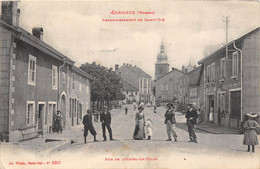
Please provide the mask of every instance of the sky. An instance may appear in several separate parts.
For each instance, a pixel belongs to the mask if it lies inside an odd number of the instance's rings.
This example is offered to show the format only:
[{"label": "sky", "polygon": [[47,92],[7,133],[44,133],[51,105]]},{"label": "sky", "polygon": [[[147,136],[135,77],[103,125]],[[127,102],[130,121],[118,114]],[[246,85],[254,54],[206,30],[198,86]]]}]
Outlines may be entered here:
[{"label": "sky", "polygon": [[[43,27],[44,31],[43,40],[56,49],[76,62],[77,67],[86,62],[92,63],[94,61],[108,67],[114,67],[115,63],[121,66],[124,62],[141,68],[154,78],[155,64],[157,56],[160,51],[160,45],[163,41],[165,45],[165,52],[168,57],[168,62],[170,66],[180,69],[182,65],[195,64],[204,57],[204,49],[212,47],[214,49],[221,46],[225,41],[225,22],[223,22],[223,16],[229,16],[229,41],[236,39],[243,35],[260,26],[260,6],[258,1],[227,1],[223,2],[215,1],[144,1],[83,1],[29,1],[21,0],[18,5],[21,10],[20,21],[20,26],[30,32],[33,27]],[[156,22],[103,22],[102,19],[120,19],[118,18],[133,19],[142,19],[147,18],[154,19],[159,18],[165,20]],[[133,14],[115,15],[111,14],[112,10],[117,11],[151,11],[155,13],[147,15],[143,14]]]}]

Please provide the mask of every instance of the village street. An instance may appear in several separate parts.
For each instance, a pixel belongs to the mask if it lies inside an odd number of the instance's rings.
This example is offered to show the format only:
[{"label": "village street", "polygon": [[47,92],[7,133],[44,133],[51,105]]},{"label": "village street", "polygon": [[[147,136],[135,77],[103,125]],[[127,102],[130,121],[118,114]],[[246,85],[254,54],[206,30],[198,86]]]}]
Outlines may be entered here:
[{"label": "village street", "polygon": [[[112,126],[114,141],[103,141],[101,126],[101,122],[94,122],[95,128],[98,134],[97,138],[100,142],[93,142],[93,136],[89,133],[87,139],[88,143],[84,145],[83,138],[83,126],[81,125],[67,129],[61,134],[54,133],[45,135],[43,137],[14,144],[10,143],[6,143],[2,144],[0,153],[2,161],[2,165],[9,168],[25,168],[32,167],[53,168],[79,168],[103,168],[103,166],[114,168],[174,168],[174,166],[194,168],[221,168],[225,167],[230,168],[252,168],[259,165],[259,146],[256,150],[256,153],[246,152],[247,147],[242,145],[243,135],[235,134],[210,134],[197,130],[198,143],[190,143],[186,129],[184,114],[177,113],[176,118],[178,124],[176,130],[178,137],[178,142],[171,142],[165,141],[167,137],[164,121],[164,113],[166,109],[162,107],[158,108],[157,114],[153,113],[153,107],[145,107],[145,118],[153,120],[153,133],[152,140],[133,140],[132,137],[134,126],[134,113],[132,105],[128,105],[129,112],[126,116],[124,112],[124,108],[112,110]],[[71,139],[75,142],[72,144],[68,144],[61,149],[50,152],[48,150],[62,143],[62,141],[56,141],[47,143],[43,142],[46,138],[53,139],[67,140]],[[9,165],[9,162],[17,162],[15,161],[24,162],[27,166],[19,165]],[[41,162],[46,164],[36,165],[28,165],[28,162]],[[53,161],[57,161],[58,164],[52,164]],[[51,162],[48,165],[44,162]]]}]

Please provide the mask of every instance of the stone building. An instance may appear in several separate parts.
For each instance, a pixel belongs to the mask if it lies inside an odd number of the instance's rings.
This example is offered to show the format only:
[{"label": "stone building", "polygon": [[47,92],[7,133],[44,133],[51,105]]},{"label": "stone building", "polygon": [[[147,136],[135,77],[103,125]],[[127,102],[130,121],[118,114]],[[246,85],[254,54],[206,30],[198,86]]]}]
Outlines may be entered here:
[{"label": "stone building", "polygon": [[[125,89],[124,93],[125,93],[127,99],[130,95],[125,92],[130,92],[131,95],[133,91],[133,96],[130,97],[134,97],[136,102],[138,103],[141,102],[148,103],[152,102],[152,88],[151,84],[152,82],[151,78],[153,78],[145,72],[143,70],[136,66],[132,66],[131,64],[123,64],[120,68],[119,65],[116,65],[115,68],[116,74],[120,76],[123,82],[123,89]],[[131,85],[131,91],[130,88],[129,88]],[[137,91],[134,89],[138,89]]]},{"label": "stone building", "polygon": [[33,28],[31,34],[19,26],[19,17],[20,11],[17,7],[17,1],[4,1],[1,6],[2,10],[0,22],[0,91],[1,95],[0,106],[0,141],[18,141],[36,137],[38,133],[47,133],[52,131],[54,120],[54,115],[59,108],[63,116],[63,125],[68,126],[79,124],[83,114],[89,106],[90,98],[90,88],[91,76],[74,66],[74,61],[70,59],[43,41],[43,28]]},{"label": "stone building", "polygon": [[227,45],[220,48],[198,62],[203,66],[204,78],[204,104],[206,115],[205,117],[208,121],[210,111],[213,111],[213,124],[219,124],[230,127],[240,127],[245,118],[245,114],[249,112],[254,112],[260,115],[260,76],[259,78],[260,70],[259,68],[260,64],[260,39],[259,28],[258,28],[227,44]]},{"label": "stone building", "polygon": [[155,100],[157,105],[161,103],[162,102],[172,102],[174,99],[179,100],[178,98],[180,97],[180,87],[179,80],[177,80],[185,74],[179,70],[175,68],[172,68],[172,71],[171,71],[166,74],[155,80]]}]

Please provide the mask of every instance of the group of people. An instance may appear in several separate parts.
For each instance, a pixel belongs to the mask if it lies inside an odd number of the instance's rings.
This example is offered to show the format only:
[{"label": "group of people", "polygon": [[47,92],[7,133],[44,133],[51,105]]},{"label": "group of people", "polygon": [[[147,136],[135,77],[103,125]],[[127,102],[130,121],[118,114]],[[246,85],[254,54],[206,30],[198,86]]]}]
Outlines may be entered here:
[{"label": "group of people", "polygon": [[[153,134],[152,130],[152,126],[153,122],[149,119],[146,120],[144,114],[144,104],[139,104],[141,105],[137,106],[138,110],[135,115],[135,124],[134,128],[133,139],[137,140],[141,140],[146,139],[147,134],[147,140],[151,140]],[[247,116],[248,120],[245,121],[244,126],[245,131],[244,133],[243,144],[248,146],[248,153],[251,145],[253,153],[255,150],[255,145],[258,145],[257,131],[257,127],[260,127],[258,123],[253,119],[257,117],[257,114],[253,113],[248,113]],[[177,109],[177,106],[170,103],[167,104],[167,109],[164,115],[165,119],[164,123],[166,126],[166,130],[168,137],[167,141],[172,141],[172,136],[175,142],[177,142],[176,126],[176,122],[175,113]],[[190,142],[194,142],[197,143],[198,141],[196,134],[196,128],[198,113],[194,105],[188,105],[188,108],[186,112],[185,117],[187,120],[187,124]],[[102,125],[102,130],[104,141],[108,140],[107,139],[106,134],[106,128],[108,131],[110,140],[113,141],[112,131],[111,126],[111,115],[107,106],[105,106],[102,111],[100,116],[100,120]],[[93,111],[91,109],[87,109],[87,113],[83,118],[84,132],[83,137],[84,135],[84,142],[87,143],[86,139],[89,131],[94,137],[94,142],[98,141],[96,138],[97,133],[93,125],[92,120]],[[58,110],[55,116],[54,131],[57,132],[62,132],[62,116],[60,110]],[[127,109],[125,109],[125,114],[127,114]]]},{"label": "group of people", "polygon": [[[138,112],[135,115],[135,126],[133,135],[133,139],[137,140],[141,140],[146,138],[145,135],[145,126],[146,128],[146,132],[148,137],[147,140],[150,140],[152,136],[152,120],[148,119],[149,120],[145,120],[144,111],[143,113],[144,107],[141,103],[138,108]],[[165,119],[164,124],[165,122],[168,139],[165,141],[172,141],[172,135],[173,137],[175,142],[177,142],[176,125],[175,127],[176,121],[175,114],[177,107],[170,103],[167,104],[167,109],[164,115]],[[197,137],[195,132],[196,120],[198,116],[196,109],[192,106],[190,104],[187,111],[185,116],[187,119],[188,130],[189,134],[190,142],[194,142],[197,143]]]},{"label": "group of people", "polygon": [[[103,110],[100,116],[100,120],[102,124],[102,130],[104,141],[108,140],[107,139],[106,134],[106,128],[108,131],[111,142],[112,141],[114,140],[112,135],[111,122],[111,115],[107,106],[104,106]],[[87,143],[86,139],[88,134],[88,130],[94,137],[94,142],[98,142],[98,140],[96,138],[97,133],[93,125],[92,120],[92,116],[93,112],[90,108],[89,110],[88,108],[87,113],[83,118],[83,120],[82,122],[84,126],[84,135],[83,133],[84,138],[84,142],[85,144]]]}]

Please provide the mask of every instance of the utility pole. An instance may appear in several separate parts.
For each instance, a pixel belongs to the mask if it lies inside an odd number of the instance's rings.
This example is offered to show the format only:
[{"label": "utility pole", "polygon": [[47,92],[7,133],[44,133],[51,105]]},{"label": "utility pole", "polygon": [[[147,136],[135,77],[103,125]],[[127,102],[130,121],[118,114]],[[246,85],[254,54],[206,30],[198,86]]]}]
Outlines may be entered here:
[{"label": "utility pole", "polygon": [[230,20],[229,21],[229,16],[223,16],[223,22],[227,23],[226,24],[226,61],[228,58],[228,44],[227,46],[228,42],[228,23]]}]

